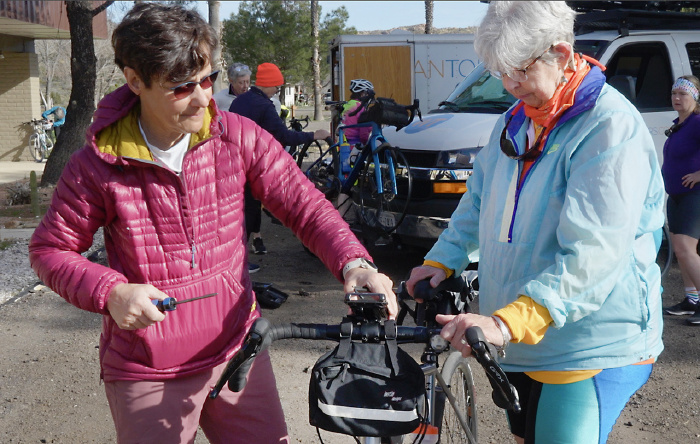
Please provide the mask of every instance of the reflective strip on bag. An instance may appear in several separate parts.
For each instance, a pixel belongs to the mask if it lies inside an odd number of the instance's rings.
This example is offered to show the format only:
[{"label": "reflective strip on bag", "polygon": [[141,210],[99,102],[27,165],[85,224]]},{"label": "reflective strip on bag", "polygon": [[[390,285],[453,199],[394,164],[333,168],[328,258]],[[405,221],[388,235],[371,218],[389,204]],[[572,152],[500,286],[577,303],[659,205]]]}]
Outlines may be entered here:
[{"label": "reflective strip on bag", "polygon": [[329,405],[318,400],[318,406],[321,411],[328,416],[355,419],[400,422],[410,422],[419,418],[415,410],[407,411],[403,411],[379,409],[371,409]]}]

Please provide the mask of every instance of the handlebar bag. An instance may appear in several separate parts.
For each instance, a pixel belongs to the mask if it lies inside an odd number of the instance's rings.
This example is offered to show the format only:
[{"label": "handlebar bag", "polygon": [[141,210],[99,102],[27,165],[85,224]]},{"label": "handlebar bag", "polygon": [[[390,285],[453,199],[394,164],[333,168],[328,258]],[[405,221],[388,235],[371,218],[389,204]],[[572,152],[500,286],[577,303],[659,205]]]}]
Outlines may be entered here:
[{"label": "handlebar bag", "polygon": [[369,122],[371,121],[381,125],[395,126],[398,130],[406,126],[410,123],[410,114],[406,106],[398,104],[392,99],[379,97],[369,103],[366,110],[359,116],[358,123]]},{"label": "handlebar bag", "polygon": [[384,321],[388,337],[393,331],[393,337],[382,343],[367,343],[350,341],[352,322],[341,323],[341,332],[345,330],[339,345],[317,361],[312,370],[309,392],[310,425],[332,432],[355,436],[374,437],[386,437],[411,433],[420,425],[425,396],[425,381],[422,369],[414,359],[397,345],[395,321]]}]

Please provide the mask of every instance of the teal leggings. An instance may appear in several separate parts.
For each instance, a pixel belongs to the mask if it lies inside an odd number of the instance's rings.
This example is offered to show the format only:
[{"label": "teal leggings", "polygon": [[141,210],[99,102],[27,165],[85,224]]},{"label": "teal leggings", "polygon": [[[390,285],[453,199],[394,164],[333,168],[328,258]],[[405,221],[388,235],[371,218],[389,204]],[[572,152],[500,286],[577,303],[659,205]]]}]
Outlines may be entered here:
[{"label": "teal leggings", "polygon": [[508,373],[508,378],[518,391],[523,409],[518,415],[508,411],[508,419],[512,433],[517,436],[524,437],[527,444],[605,444],[616,420],[633,394],[647,382],[652,369],[652,364],[629,366],[604,370],[592,378],[569,384],[546,384],[535,381],[523,373]]}]

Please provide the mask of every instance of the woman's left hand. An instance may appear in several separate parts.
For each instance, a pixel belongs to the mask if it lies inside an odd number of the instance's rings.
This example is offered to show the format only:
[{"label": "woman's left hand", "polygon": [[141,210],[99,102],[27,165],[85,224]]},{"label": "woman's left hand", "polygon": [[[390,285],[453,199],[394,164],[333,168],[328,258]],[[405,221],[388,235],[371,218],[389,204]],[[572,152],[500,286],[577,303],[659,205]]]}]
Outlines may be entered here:
[{"label": "woman's left hand", "polygon": [[468,328],[473,326],[477,326],[481,328],[487,341],[499,347],[503,345],[503,336],[500,329],[492,317],[468,313],[457,315],[436,315],[436,321],[443,325],[441,332],[441,337],[450,342],[451,346],[455,349],[460,351],[463,357],[467,357],[471,355],[471,348],[466,342],[465,333]]},{"label": "woman's left hand", "polygon": [[395,319],[398,313],[398,305],[396,296],[393,291],[393,282],[389,277],[376,271],[358,267],[348,270],[345,277],[344,290],[347,293],[354,292],[361,288],[366,288],[369,292],[376,293],[380,293],[386,295],[389,319]]},{"label": "woman's left hand", "polygon": [[700,182],[700,171],[696,171],[696,172],[685,175],[682,179],[682,185],[686,187],[691,189],[697,184]]}]

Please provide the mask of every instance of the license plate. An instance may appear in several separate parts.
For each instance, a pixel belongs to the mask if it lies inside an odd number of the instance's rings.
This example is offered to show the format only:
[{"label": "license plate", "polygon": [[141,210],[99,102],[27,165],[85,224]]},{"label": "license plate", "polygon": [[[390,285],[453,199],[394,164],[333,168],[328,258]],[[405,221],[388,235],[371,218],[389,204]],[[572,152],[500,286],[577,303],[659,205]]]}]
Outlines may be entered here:
[{"label": "license plate", "polygon": [[394,213],[386,212],[381,212],[378,216],[378,220],[380,224],[384,227],[393,227],[395,224],[395,218],[393,214]]}]

